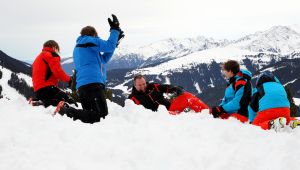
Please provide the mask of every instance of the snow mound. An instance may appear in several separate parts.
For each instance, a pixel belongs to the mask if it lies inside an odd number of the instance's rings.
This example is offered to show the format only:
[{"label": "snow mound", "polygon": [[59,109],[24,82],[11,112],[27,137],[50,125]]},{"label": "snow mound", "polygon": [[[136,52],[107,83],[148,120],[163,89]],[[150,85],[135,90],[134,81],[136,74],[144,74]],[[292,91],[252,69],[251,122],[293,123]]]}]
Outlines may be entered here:
[{"label": "snow mound", "polygon": [[245,169],[298,169],[300,151],[299,148],[300,128],[290,132],[278,133],[271,131],[264,131],[257,127],[241,123],[235,120],[225,120],[213,119],[205,110],[201,113],[185,113],[175,116],[169,115],[166,109],[161,106],[157,112],[153,112],[136,105],[131,101],[127,100],[124,108],[108,101],[109,114],[106,119],[94,124],[85,124],[78,121],[73,121],[65,116],[51,116],[54,108],[33,107],[27,104],[24,98],[19,98],[12,100],[0,100],[0,169],[20,170],[25,169],[37,170],[44,169],[124,169],[132,170],[137,169],[171,169]]}]

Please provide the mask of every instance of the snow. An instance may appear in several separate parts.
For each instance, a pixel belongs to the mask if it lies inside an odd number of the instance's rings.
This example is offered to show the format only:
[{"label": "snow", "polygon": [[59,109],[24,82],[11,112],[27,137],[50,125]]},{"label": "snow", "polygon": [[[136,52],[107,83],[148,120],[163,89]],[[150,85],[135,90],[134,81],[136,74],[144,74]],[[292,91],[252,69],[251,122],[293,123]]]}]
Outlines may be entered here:
[{"label": "snow", "polygon": [[71,58],[65,58],[63,62],[62,61],[61,65],[72,63],[73,63],[73,57],[69,57]]},{"label": "snow", "polygon": [[293,80],[288,82],[283,85],[286,86],[286,85],[294,83],[297,79],[295,79]]},{"label": "snow", "polygon": [[202,93],[202,91],[200,87],[198,82],[194,83],[194,85],[199,95],[200,94]]},{"label": "snow", "polygon": [[166,76],[165,79],[165,84],[171,84],[170,80],[171,79]]},{"label": "snow", "polygon": [[195,65],[199,64],[200,63],[210,63],[214,60],[218,62],[224,62],[230,59],[241,60],[243,59],[245,55],[254,55],[259,54],[250,51],[237,48],[225,47],[221,47],[223,48],[214,48],[202,51],[196,52],[186,56],[179,58],[166,62],[163,63],[153,67],[149,67],[141,69],[138,69],[132,72],[129,76],[132,74],[136,74],[138,73],[155,75],[160,74],[167,75],[171,71],[177,70],[188,69]]},{"label": "snow", "polygon": [[113,58],[113,60],[117,60],[122,57],[131,54],[136,54],[142,58],[144,60],[146,60],[152,57],[162,54],[167,54],[173,57],[180,56],[182,56],[186,50],[190,51],[190,52],[203,50],[203,47],[210,48],[219,46],[223,46],[229,43],[229,41],[227,40],[215,40],[212,38],[208,38],[201,36],[197,36],[199,37],[189,38],[171,38],[162,40],[149,44],[145,46],[138,47],[134,47],[118,48],[116,51],[116,57]]},{"label": "snow", "polygon": [[248,49],[255,52],[266,51],[270,50],[268,49],[273,49],[282,54],[288,54],[300,49],[300,31],[299,33],[295,26],[291,27],[292,26],[273,26],[273,27],[265,31],[257,32],[254,34],[248,35],[232,43],[230,46],[238,47],[244,49]]},{"label": "snow", "polygon": [[[10,80],[11,76],[11,71],[5,68],[1,68],[1,70],[3,74],[1,79],[0,80],[0,84],[2,87],[2,92],[3,98],[8,99],[8,100],[15,99],[21,97],[17,91],[13,88],[8,85],[8,80]],[[19,74],[24,78],[26,78],[26,83],[28,80],[24,74]]]},{"label": "snow", "polygon": [[267,71],[273,72],[280,69],[287,67],[285,66],[281,66],[276,68],[274,67],[272,67],[262,70],[262,72]]},{"label": "snow", "polygon": [[20,96],[15,90],[7,85],[7,81],[10,77],[11,71],[2,68],[3,76],[0,82],[3,88],[4,99],[0,99],[0,169],[20,170],[25,169],[100,169],[192,169],[219,169],[223,168],[232,169],[293,169],[297,168],[299,162],[298,157],[300,150],[293,149],[299,146],[300,129],[291,130],[281,133],[276,133],[272,131],[264,131],[257,127],[247,124],[243,124],[233,119],[227,120],[213,119],[206,109],[201,113],[190,112],[175,116],[169,115],[165,107],[160,107],[157,113],[147,110],[129,100],[125,101],[125,108],[108,101],[109,114],[106,119],[94,124],[85,124],[79,121],[72,121],[69,117],[59,115],[53,116],[54,107],[45,108],[41,106],[33,107],[28,104],[24,97]]},{"label": "snow", "polygon": [[299,106],[300,106],[300,98],[293,98],[296,105]]},{"label": "snow", "polygon": [[127,92],[129,87],[124,85],[126,84],[131,80],[126,80],[125,82],[120,84],[116,86],[111,88],[112,89],[117,89],[121,90],[125,92]]},{"label": "snow", "polygon": [[22,73],[17,73],[17,76],[20,78],[24,79],[27,84],[32,87],[33,86],[32,82],[32,78],[29,76]]},{"label": "snow", "polygon": [[27,104],[24,98],[18,98],[14,100],[0,100],[0,132],[1,136],[0,145],[0,169],[20,170],[25,169],[37,170],[44,169],[131,169],[216,169],[298,169],[300,150],[294,148],[299,147],[300,128],[291,132],[277,133],[273,131],[264,131],[259,128],[233,120],[227,120],[213,119],[205,110],[201,113],[186,113],[176,116],[169,115],[166,109],[161,106],[157,112],[148,111],[141,106],[136,105],[131,101],[127,100],[125,109],[108,101],[109,114],[107,118],[99,123],[91,124],[85,124],[78,121],[73,121],[65,116],[57,115],[53,117],[51,113],[55,110],[53,106],[46,109],[41,106],[33,107]]},{"label": "snow", "polygon": [[[85,124],[79,121],[72,121],[69,117],[57,115],[53,116],[54,107],[45,108],[41,106],[35,107],[28,105],[26,100],[6,83],[10,79],[11,71],[2,68],[3,76],[0,83],[3,88],[2,93],[4,97],[0,102],[0,169],[20,170],[25,169],[35,170],[46,169],[120,169],[124,170],[145,169],[187,169],[191,170],[195,169],[241,169],[245,170],[260,169],[298,169],[300,150],[296,149],[300,144],[300,127],[293,130],[286,128],[284,132],[266,131],[249,124],[243,124],[233,119],[226,120],[214,119],[207,113],[207,109],[201,113],[188,112],[175,116],[170,115],[164,107],[160,107],[157,112],[147,110],[129,100],[125,100],[125,108],[108,101],[109,114],[106,119],[94,124]],[[290,40],[296,43],[299,41],[264,32],[246,37],[238,42],[240,44],[223,47],[211,48],[207,50],[195,52],[186,56],[163,63],[155,67],[144,68],[136,71],[145,74],[162,74],[167,75],[169,71],[179,70],[184,68],[188,69],[199,63],[209,63],[213,60],[223,62],[229,59],[240,60],[246,55],[258,55],[256,42],[266,42],[272,39],[285,39],[287,44]],[[145,57],[168,51],[177,40],[171,39],[170,40],[151,45],[145,49],[140,49]],[[298,46],[293,43],[289,43],[296,46],[283,46],[282,51],[288,51]],[[124,91],[128,89],[125,82],[115,87]],[[30,77],[22,74],[17,74],[31,85]],[[279,33],[287,28],[273,27],[274,33]],[[187,40],[180,45],[192,46]],[[202,92],[198,84],[194,84],[197,91]],[[263,59],[255,62],[270,61],[269,57]],[[294,98],[296,104],[300,106],[300,99]],[[210,86],[214,86],[212,78]],[[166,82],[171,81],[167,77]],[[270,47],[267,44],[264,48]],[[270,44],[275,46],[279,44]]]}]

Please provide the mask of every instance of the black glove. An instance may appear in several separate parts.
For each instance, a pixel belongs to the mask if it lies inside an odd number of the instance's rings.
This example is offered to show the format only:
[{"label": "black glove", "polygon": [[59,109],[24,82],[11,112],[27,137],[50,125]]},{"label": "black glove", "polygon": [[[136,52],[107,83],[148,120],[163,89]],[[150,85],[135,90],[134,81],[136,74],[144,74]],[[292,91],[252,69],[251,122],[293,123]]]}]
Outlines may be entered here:
[{"label": "black glove", "polygon": [[226,113],[222,106],[216,106],[212,108],[212,114],[214,118],[218,118],[222,113]]},{"label": "black glove", "polygon": [[119,34],[117,44],[116,46],[117,48],[120,42],[125,36],[124,32],[121,30]]},{"label": "black glove", "polygon": [[73,104],[77,107],[78,107],[78,105],[75,101],[75,100],[70,97],[69,97],[67,101],[68,103]]},{"label": "black glove", "polygon": [[119,31],[121,33],[122,32],[119,26],[120,24],[117,18],[113,13],[112,16],[113,20],[112,20],[109,18],[108,17],[108,22],[110,26],[110,30],[114,29],[115,30]]},{"label": "black glove", "polygon": [[172,87],[174,88],[174,92],[176,93],[176,96],[181,96],[179,95],[183,94],[184,90],[183,88],[179,86],[174,86],[176,87]]}]

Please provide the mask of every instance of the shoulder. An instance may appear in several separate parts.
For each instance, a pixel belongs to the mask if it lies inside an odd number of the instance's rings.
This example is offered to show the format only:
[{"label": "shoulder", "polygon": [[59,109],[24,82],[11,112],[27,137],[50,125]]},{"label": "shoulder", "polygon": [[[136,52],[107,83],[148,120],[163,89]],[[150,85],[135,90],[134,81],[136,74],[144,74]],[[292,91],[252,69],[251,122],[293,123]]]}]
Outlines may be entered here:
[{"label": "shoulder", "polygon": [[233,85],[234,89],[237,90],[242,87],[246,85],[247,81],[247,80],[243,78],[238,78],[240,79],[237,79]]},{"label": "shoulder", "polygon": [[46,51],[42,53],[44,54],[43,55],[42,59],[48,61],[56,60],[60,60],[60,56],[55,52],[51,52]]}]

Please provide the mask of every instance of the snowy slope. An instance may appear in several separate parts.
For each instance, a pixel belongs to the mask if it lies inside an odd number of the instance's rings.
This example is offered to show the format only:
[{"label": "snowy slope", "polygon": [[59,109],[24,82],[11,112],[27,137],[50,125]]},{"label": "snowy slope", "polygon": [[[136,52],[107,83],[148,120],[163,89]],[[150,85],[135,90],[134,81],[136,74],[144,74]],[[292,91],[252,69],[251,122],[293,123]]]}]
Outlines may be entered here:
[{"label": "snowy slope", "polygon": [[145,74],[150,74],[154,75],[161,74],[166,75],[171,71],[177,70],[176,71],[185,69],[187,70],[191,68],[192,66],[204,63],[208,64],[212,62],[213,61],[221,62],[225,62],[226,60],[231,59],[239,60],[243,59],[245,55],[255,55],[259,53],[252,52],[248,50],[244,50],[237,48],[222,47],[220,48],[215,48],[197,52],[191,54],[180,58],[169,61],[153,67],[149,67],[140,69],[138,69],[132,72],[132,74],[140,73]]},{"label": "snowy slope", "polygon": [[299,158],[300,150],[295,148],[299,147],[300,128],[291,132],[277,133],[273,131],[264,131],[257,127],[242,124],[233,119],[227,121],[214,119],[204,111],[198,114],[188,113],[177,116],[170,116],[165,109],[160,107],[158,112],[152,112],[134,104],[130,101],[125,102],[127,107],[123,108],[113,103],[108,103],[110,114],[105,120],[94,124],[84,124],[79,121],[74,122],[67,117],[58,115],[51,117],[54,108],[33,107],[27,104],[22,98],[14,100],[0,100],[0,169],[20,170],[27,169],[35,170],[46,169],[113,169],[132,170],[147,169],[151,170],[156,169],[172,170],[177,169],[227,169],[236,170],[271,169],[297,169],[300,162]]},{"label": "snowy slope", "polygon": [[[1,70],[3,74],[2,78],[0,80],[0,84],[2,87],[2,94],[5,99],[13,100],[16,99],[23,98],[25,101],[25,98],[18,93],[15,89],[9,86],[7,82],[11,77],[11,71],[5,68],[1,68]],[[30,77],[21,73],[18,73],[17,75],[25,79],[25,80],[28,84],[32,85],[32,82]]]},{"label": "snowy slope", "polygon": [[45,108],[41,106],[33,107],[28,104],[25,98],[18,94],[14,89],[7,85],[11,72],[2,68],[3,76],[0,80],[3,90],[4,98],[0,99],[0,169],[20,170],[61,169],[137,169],[187,169],[191,170],[196,169],[260,169],[297,169],[299,162],[300,150],[294,149],[299,146],[300,128],[293,130],[287,128],[285,132],[279,133],[272,131],[264,131],[259,128],[233,120],[226,121],[212,118],[206,110],[201,113],[190,112],[175,116],[169,115],[165,107],[160,107],[158,112],[153,112],[135,104],[131,101],[127,100],[124,108],[108,101],[109,114],[106,119],[94,124],[85,124],[79,121],[73,121],[67,117],[58,115],[54,116],[51,115],[55,109],[54,107]]},{"label": "snowy slope", "polygon": [[298,98],[293,98],[296,105],[300,107],[300,99]]}]

